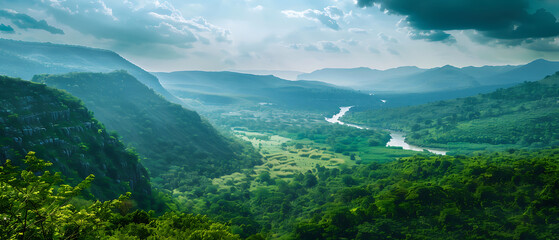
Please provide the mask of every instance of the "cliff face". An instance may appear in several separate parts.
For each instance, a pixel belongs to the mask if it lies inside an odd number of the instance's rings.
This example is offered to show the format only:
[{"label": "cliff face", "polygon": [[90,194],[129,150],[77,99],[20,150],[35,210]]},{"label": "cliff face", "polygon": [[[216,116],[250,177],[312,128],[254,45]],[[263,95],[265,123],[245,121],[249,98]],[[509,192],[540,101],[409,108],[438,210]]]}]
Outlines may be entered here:
[{"label": "cliff face", "polygon": [[150,199],[151,189],[147,172],[143,166],[139,163],[136,155],[127,151],[117,137],[107,133],[103,125],[96,120],[81,101],[65,92],[50,88],[42,84],[32,83],[18,79],[0,76],[0,163],[4,163],[7,158],[18,164],[28,151],[35,151],[38,157],[52,162],[55,170],[62,172],[67,177],[66,182],[73,183],[79,181],[91,174],[96,176],[90,189],[91,193],[101,200],[114,198],[127,191],[132,192],[135,199],[139,200],[140,204],[146,199]]},{"label": "cliff face", "polygon": [[[188,185],[199,180],[191,180],[200,177],[214,177],[227,174],[247,168],[259,163],[260,157],[252,147],[237,142],[222,135],[195,112],[183,108],[177,104],[170,103],[149,89],[132,76],[123,71],[118,71],[106,74],[98,73],[73,73],[61,75],[38,75],[34,77],[33,81],[43,82],[50,86],[65,90],[84,101],[85,105],[94,112],[96,117],[105,124],[108,129],[114,130],[123,137],[123,142],[134,147],[142,157],[147,158],[141,161],[150,171],[153,178],[163,178],[162,182],[171,182],[165,176],[171,169],[180,169],[177,171],[192,177],[181,177]],[[171,189],[179,185],[165,187]]]}]

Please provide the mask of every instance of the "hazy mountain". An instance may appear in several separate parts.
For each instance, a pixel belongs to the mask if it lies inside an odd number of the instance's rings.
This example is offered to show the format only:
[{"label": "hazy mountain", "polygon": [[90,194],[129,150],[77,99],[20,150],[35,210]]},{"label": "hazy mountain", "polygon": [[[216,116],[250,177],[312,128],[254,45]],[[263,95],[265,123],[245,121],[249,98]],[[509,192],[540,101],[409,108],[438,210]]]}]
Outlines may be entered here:
[{"label": "hazy mountain", "polygon": [[303,74],[304,74],[304,72],[294,71],[274,70],[231,70],[231,72],[235,72],[248,74],[261,75],[272,75],[277,77],[280,78],[288,80],[293,80],[291,81],[297,80],[297,76]]},{"label": "hazy mountain", "polygon": [[420,68],[407,66],[408,67],[402,67],[385,70],[377,70],[364,67],[347,69],[329,68],[318,70],[311,73],[301,74],[296,78],[299,80],[309,80],[322,81],[342,86],[353,87],[357,89],[366,89],[359,87],[364,85],[381,84],[386,83],[386,80],[397,77],[401,77],[410,76],[410,75],[424,72],[426,70]]},{"label": "hazy mountain", "polygon": [[184,72],[160,73],[154,73],[161,81],[164,86],[177,97],[184,99],[188,102],[195,102],[204,105],[218,106],[251,105],[265,104],[289,109],[308,110],[315,110],[336,109],[340,106],[363,105],[372,107],[381,105],[381,101],[377,97],[325,83],[313,81],[290,81],[278,78],[270,75],[266,76],[227,72],[182,71]]},{"label": "hazy mountain", "polygon": [[525,65],[519,66],[509,71],[503,72],[499,74],[482,78],[478,81],[483,85],[496,85],[500,84],[521,83],[527,81],[537,81],[543,78],[548,75],[551,75],[558,71],[559,71],[559,62],[548,61],[543,59],[539,59]]},{"label": "hazy mountain", "polygon": [[476,87],[480,85],[475,79],[474,77],[464,73],[458,68],[448,65],[443,67],[431,69],[411,75],[397,77],[386,79],[386,83],[375,83],[371,84],[367,83],[362,85],[364,89],[377,89],[377,91],[394,92],[430,92],[435,89],[440,91],[445,90],[463,89]]},{"label": "hazy mountain", "polygon": [[367,68],[345,69],[326,69],[318,70],[308,74],[300,74],[297,79],[303,79],[321,81],[351,87],[356,89],[377,92],[406,93],[419,93],[471,89],[475,93],[475,89],[481,86],[495,86],[493,89],[527,81],[536,81],[559,70],[559,62],[553,62],[540,59],[524,65],[516,66],[494,66],[472,67],[457,68],[452,66],[447,66],[429,69],[420,69],[413,67],[409,67],[390,69],[382,71]]},{"label": "hazy mountain", "polygon": [[21,78],[29,80],[36,74],[53,74],[73,72],[109,72],[117,70],[125,70],[139,80],[139,81],[171,101],[179,103],[181,102],[165,90],[160,84],[157,78],[144,70],[123,58],[116,53],[108,50],[98,49],[79,46],[64,45],[48,43],[28,42],[0,39],[0,74]]},{"label": "hazy mountain", "polygon": [[[105,74],[97,73],[74,73],[62,75],[41,75],[34,77],[33,81],[43,82],[50,86],[65,90],[82,99],[87,107],[94,112],[96,117],[104,123],[108,129],[117,131],[122,137],[124,142],[133,146],[140,155],[146,158],[143,163],[151,172],[153,177],[162,178],[172,169],[180,171],[182,175],[181,184],[186,185],[191,184],[198,176],[214,177],[238,171],[243,168],[249,167],[259,162],[259,157],[252,148],[236,142],[221,135],[206,121],[199,116],[196,112],[188,110],[177,104],[170,103],[142,84],[132,76],[122,71]],[[170,189],[178,188],[174,186]]]},{"label": "hazy mountain", "polygon": [[90,174],[95,174],[95,179],[90,190],[97,198],[105,200],[115,198],[128,191],[132,192],[134,197],[145,207],[149,202],[151,194],[151,187],[146,169],[140,164],[136,155],[125,150],[124,146],[116,136],[107,133],[105,129],[91,114],[81,101],[65,92],[48,87],[44,85],[7,77],[0,76],[0,163],[4,163],[7,158],[17,163],[30,151],[35,151],[37,157],[52,162],[55,170],[60,171],[67,177],[66,181],[70,184],[75,184],[82,180]]}]

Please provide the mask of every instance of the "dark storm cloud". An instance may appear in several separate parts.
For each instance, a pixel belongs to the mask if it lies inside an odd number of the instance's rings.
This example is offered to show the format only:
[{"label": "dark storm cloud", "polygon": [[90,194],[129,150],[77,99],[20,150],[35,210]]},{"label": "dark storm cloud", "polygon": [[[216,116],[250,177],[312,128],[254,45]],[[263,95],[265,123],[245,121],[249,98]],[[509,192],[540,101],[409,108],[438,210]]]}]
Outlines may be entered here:
[{"label": "dark storm cloud", "polygon": [[[489,37],[497,39],[523,39],[553,37],[559,35],[559,24],[553,14],[542,8],[533,13],[529,12],[531,0],[525,0],[410,0],[358,0],[358,7],[368,7],[378,3],[381,10],[386,11],[391,14],[406,16],[406,22],[414,29],[421,31],[476,30]],[[445,40],[443,32],[438,32],[438,36],[441,40]],[[435,36],[430,40],[436,40]]]},{"label": "dark storm cloud", "polygon": [[412,30],[409,35],[411,39],[418,40],[424,40],[432,42],[437,42],[454,43],[456,42],[455,38],[450,34],[446,33],[443,31],[434,30],[428,31],[422,31]]},{"label": "dark storm cloud", "polygon": [[[44,30],[53,34],[64,34],[63,30],[57,28],[52,26],[48,25],[46,21],[42,20],[38,21],[32,17],[28,15],[12,11],[4,10],[0,10],[0,18],[9,19],[13,24],[21,29],[35,29]],[[6,26],[10,28],[12,26]],[[12,30],[13,32],[13,27]]]},{"label": "dark storm cloud", "polygon": [[0,24],[0,32],[7,33],[13,33],[15,32],[13,28],[9,25]]}]

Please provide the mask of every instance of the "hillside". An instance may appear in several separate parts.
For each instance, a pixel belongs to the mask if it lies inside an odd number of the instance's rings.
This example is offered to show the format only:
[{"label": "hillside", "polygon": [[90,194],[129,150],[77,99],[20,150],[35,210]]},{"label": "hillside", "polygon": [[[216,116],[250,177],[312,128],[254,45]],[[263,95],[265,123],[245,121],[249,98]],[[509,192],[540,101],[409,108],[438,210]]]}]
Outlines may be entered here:
[{"label": "hillside", "polygon": [[319,111],[330,111],[335,110],[340,106],[359,105],[365,107],[377,107],[381,105],[381,101],[376,97],[321,82],[309,81],[290,81],[278,78],[270,75],[266,76],[236,73],[232,72],[217,72],[186,71],[182,72],[162,73],[154,73],[166,88],[175,95],[195,107],[205,108],[203,106],[224,107],[229,109],[234,106],[247,106],[270,105],[285,109]]},{"label": "hillside", "polygon": [[182,103],[169,93],[162,87],[157,78],[139,67],[128,61],[116,53],[108,50],[98,49],[79,46],[66,45],[47,43],[29,42],[9,40],[0,38],[0,74],[30,80],[35,74],[56,74],[74,72],[109,72],[117,70],[125,70],[139,80],[139,81],[163,96],[170,101],[177,103]]},{"label": "hillside", "polygon": [[428,69],[421,69],[414,67],[403,67],[385,70],[378,70],[367,68],[345,69],[323,69],[315,71],[311,73],[298,75],[298,79],[321,81],[338,84],[341,86],[351,87],[355,89],[377,92],[398,93],[422,93],[431,92],[452,91],[470,89],[476,93],[475,90],[481,86],[494,86],[493,90],[505,86],[509,86],[527,81],[536,81],[559,70],[559,62],[555,62],[539,59],[524,65],[514,66],[497,66],[469,67],[458,68],[451,66],[446,66]]},{"label": "hillside", "polygon": [[237,171],[244,168],[250,167],[259,162],[259,156],[253,149],[223,136],[195,112],[183,108],[177,104],[170,103],[142,84],[132,76],[122,71],[118,71],[106,74],[96,73],[74,73],[62,75],[37,75],[32,81],[43,82],[50,86],[65,90],[83,100],[86,106],[95,113],[96,117],[104,123],[109,130],[113,130],[122,136],[123,142],[132,146],[144,158],[142,162],[150,171],[155,182],[161,182],[167,188],[173,189],[179,186],[191,186],[199,184],[200,178],[204,179],[219,176]]},{"label": "hillside", "polygon": [[151,193],[149,177],[144,167],[140,164],[136,155],[127,151],[119,140],[117,136],[109,134],[105,129],[91,114],[81,101],[65,92],[50,88],[43,85],[8,77],[0,76],[0,162],[3,164],[7,158],[19,165],[29,150],[36,152],[36,156],[54,163],[53,168],[67,176],[66,183],[75,184],[91,174],[96,176],[90,190],[96,198],[103,200],[115,198],[128,191],[133,192],[133,198],[138,199],[144,208],[149,204]]},{"label": "hillside", "polygon": [[471,239],[554,239],[559,233],[556,227],[559,223],[559,212],[556,207],[559,196],[557,173],[559,169],[559,148],[536,151],[513,151],[471,156],[435,156],[419,155],[401,158],[385,163],[376,162],[348,167],[329,167],[318,166],[304,173],[296,173],[290,181],[261,171],[257,177],[239,175],[238,179],[214,188],[219,190],[188,201],[197,201],[196,210],[220,220],[240,224],[241,237],[265,231],[268,239],[464,239],[464,235]]},{"label": "hillside", "polygon": [[536,148],[544,146],[559,146],[559,73],[539,81],[523,83],[517,86],[471,97],[442,101],[416,106],[400,108],[377,110],[351,114],[344,120],[384,128],[399,129],[408,132],[408,140],[413,143],[424,145],[449,147],[451,143],[466,142],[464,143],[503,145],[511,147],[527,147]]}]

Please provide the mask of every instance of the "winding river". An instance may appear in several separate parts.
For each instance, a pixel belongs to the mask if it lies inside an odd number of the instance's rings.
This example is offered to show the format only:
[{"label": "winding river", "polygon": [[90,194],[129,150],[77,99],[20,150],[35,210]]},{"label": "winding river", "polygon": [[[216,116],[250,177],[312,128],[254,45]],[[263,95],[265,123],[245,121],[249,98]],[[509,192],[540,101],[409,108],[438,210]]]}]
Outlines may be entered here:
[{"label": "winding river", "polygon": [[[391,138],[389,142],[387,143],[386,147],[401,147],[406,150],[419,151],[423,152],[425,150],[435,154],[442,155],[446,155],[446,151],[433,149],[424,148],[406,143],[404,133],[389,130]],[[335,123],[361,129],[369,129],[365,127],[352,124],[345,123],[339,120],[353,107],[349,106],[347,107],[340,107],[340,112],[330,118],[325,118],[325,120],[331,123]]]}]

